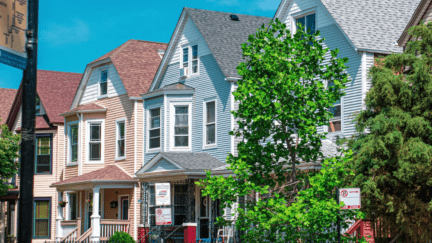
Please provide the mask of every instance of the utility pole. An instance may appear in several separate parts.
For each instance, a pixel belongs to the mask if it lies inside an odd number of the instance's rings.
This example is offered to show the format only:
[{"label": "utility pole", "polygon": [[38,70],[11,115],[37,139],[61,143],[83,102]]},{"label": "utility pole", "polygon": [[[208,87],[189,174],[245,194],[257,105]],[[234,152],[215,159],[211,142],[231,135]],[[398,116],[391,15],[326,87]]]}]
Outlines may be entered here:
[{"label": "utility pole", "polygon": [[20,181],[20,197],[18,207],[18,242],[23,243],[31,243],[33,234],[33,181],[35,169],[35,128],[36,106],[37,60],[38,19],[38,12],[39,0],[28,0],[28,25],[26,33],[27,37],[26,49],[27,53],[27,66],[24,75],[22,89],[22,122],[21,137],[22,135],[21,150]]}]

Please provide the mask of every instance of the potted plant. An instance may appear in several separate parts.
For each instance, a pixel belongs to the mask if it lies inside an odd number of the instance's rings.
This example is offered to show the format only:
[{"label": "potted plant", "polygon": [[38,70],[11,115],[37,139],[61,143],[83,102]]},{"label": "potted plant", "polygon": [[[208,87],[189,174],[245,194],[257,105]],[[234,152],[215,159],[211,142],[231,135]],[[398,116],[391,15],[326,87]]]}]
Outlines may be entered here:
[{"label": "potted plant", "polygon": [[91,199],[87,199],[87,201],[90,207],[92,207],[92,200]]},{"label": "potted plant", "polygon": [[65,201],[60,201],[58,202],[59,206],[64,207],[66,206],[67,202]]}]

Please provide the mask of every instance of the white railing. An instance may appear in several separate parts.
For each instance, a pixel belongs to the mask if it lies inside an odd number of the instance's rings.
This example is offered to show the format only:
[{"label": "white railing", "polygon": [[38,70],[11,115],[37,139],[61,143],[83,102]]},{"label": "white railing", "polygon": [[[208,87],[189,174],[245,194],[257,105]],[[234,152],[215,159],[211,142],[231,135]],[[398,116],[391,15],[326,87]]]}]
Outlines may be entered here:
[{"label": "white railing", "polygon": [[101,241],[109,240],[109,239],[115,232],[122,231],[128,233],[130,233],[130,221],[128,220],[118,220],[102,219],[100,223],[101,234],[100,236]]},{"label": "white railing", "polygon": [[87,231],[76,240],[76,242],[83,243],[91,243],[92,228],[90,227]]},{"label": "white railing", "polygon": [[73,230],[67,235],[63,238],[61,240],[62,243],[72,243],[76,242],[76,240],[78,236],[78,228],[76,228]]}]

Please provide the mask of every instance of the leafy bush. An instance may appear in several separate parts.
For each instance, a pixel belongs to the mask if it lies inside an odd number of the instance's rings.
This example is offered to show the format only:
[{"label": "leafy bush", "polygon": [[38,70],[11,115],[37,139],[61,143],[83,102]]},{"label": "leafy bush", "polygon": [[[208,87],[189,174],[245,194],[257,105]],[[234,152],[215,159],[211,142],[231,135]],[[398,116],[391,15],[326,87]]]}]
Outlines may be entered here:
[{"label": "leafy bush", "polygon": [[109,243],[135,243],[134,239],[127,233],[125,232],[117,231],[119,232],[115,232],[113,236],[109,239]]}]

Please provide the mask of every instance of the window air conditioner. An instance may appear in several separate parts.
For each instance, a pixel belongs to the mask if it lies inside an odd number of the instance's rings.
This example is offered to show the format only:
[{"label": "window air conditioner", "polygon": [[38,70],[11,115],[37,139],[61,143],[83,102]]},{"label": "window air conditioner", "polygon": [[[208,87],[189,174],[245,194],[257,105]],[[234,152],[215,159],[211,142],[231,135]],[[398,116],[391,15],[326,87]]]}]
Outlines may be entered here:
[{"label": "window air conditioner", "polygon": [[180,68],[180,77],[183,78],[187,78],[188,76],[189,69],[187,68]]}]

